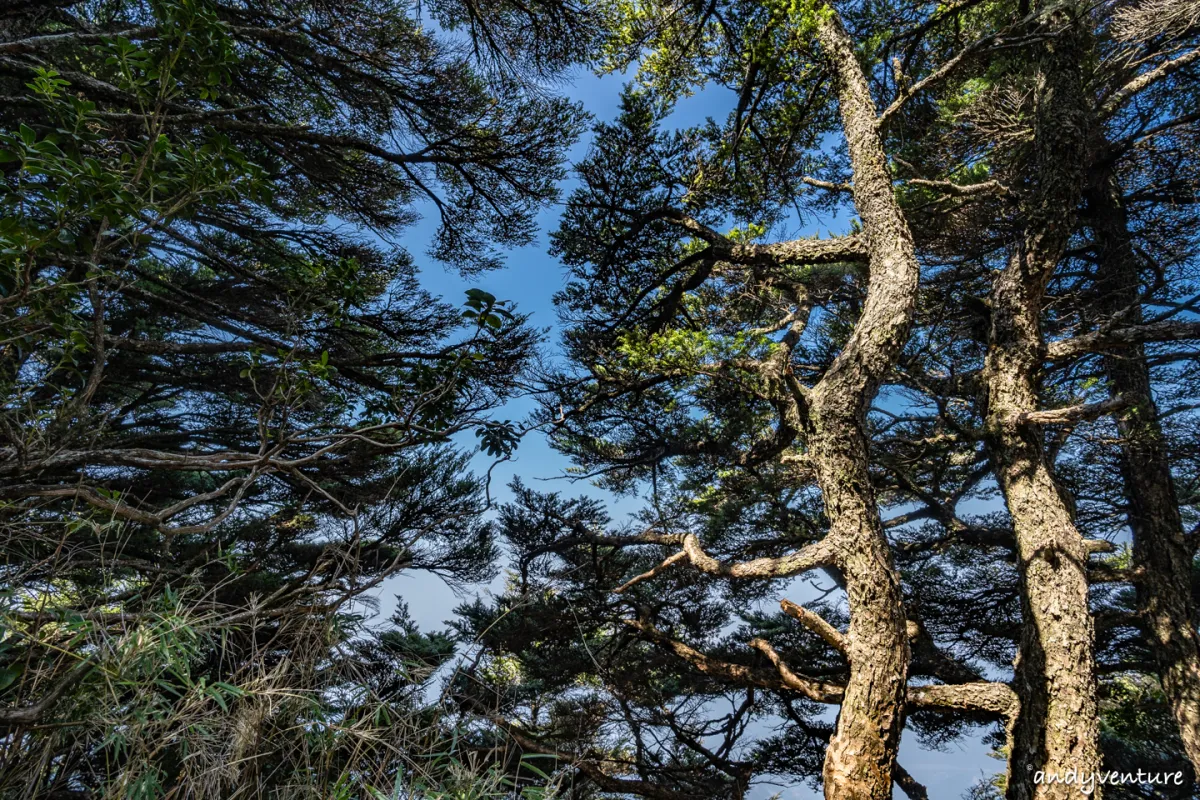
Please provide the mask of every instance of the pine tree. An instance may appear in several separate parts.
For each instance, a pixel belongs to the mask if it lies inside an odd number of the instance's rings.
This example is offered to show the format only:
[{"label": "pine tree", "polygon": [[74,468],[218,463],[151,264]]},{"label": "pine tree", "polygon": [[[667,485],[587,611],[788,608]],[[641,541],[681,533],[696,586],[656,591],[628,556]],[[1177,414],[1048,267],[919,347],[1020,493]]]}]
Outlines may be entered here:
[{"label": "pine tree", "polygon": [[[387,702],[399,719],[407,696],[394,679],[417,640],[366,642],[354,604],[402,569],[429,569],[459,582],[491,575],[495,556],[481,480],[469,474],[463,436],[496,457],[512,451],[520,431],[491,415],[517,389],[538,337],[511,305],[475,288],[460,307],[421,290],[413,256],[390,243],[426,207],[439,222],[428,256],[471,275],[496,266],[501,249],[531,241],[534,213],[555,197],[562,156],[579,131],[582,113],[536,86],[572,57],[563,30],[587,31],[587,21],[570,5],[437,5],[442,29],[469,28],[479,44],[475,54],[423,27],[407,5],[385,2],[156,0],[152,2],[6,3],[0,8],[0,210],[0,385],[0,487],[4,590],[0,667],[5,754],[0,786],[44,796],[271,795],[312,784],[323,795],[390,787],[399,766],[370,735],[388,736]],[[515,34],[533,18],[547,38]]]},{"label": "pine tree", "polygon": [[[1195,25],[1192,5],[1163,3],[1152,8],[970,3],[938,10],[888,4],[840,8],[868,72],[894,189],[921,258],[922,284],[913,333],[862,426],[870,445],[871,484],[903,585],[903,602],[873,598],[907,623],[909,663],[875,648],[872,654],[908,676],[907,725],[928,743],[984,730],[1011,762],[1004,788],[1011,797],[1066,797],[1078,788],[1033,781],[1036,773],[1117,768],[1140,756],[1173,772],[1186,756],[1194,615],[1193,540],[1182,528],[1193,498],[1170,496],[1172,482],[1194,482],[1191,340],[1195,338],[1192,230]],[[829,778],[838,742],[804,703],[840,704],[853,675],[854,607],[783,605],[784,615],[762,617],[755,603],[778,600],[784,585],[749,580],[790,574],[780,566],[828,536],[830,492],[818,479],[805,401],[866,317],[864,275],[851,256],[813,265],[820,240],[782,241],[780,219],[836,205],[864,188],[842,150],[828,147],[833,108],[821,48],[807,50],[820,16],[733,4],[704,4],[622,17],[613,63],[641,58],[643,90],[628,97],[620,121],[601,128],[556,243],[577,281],[561,296],[574,370],[554,377],[561,392],[543,417],[584,475],[617,490],[646,491],[650,502],[637,527],[613,529],[598,510],[551,497],[524,495],[504,528],[530,577],[501,600],[537,622],[529,627],[483,607],[469,609],[473,631],[489,631],[493,650],[513,659],[511,712],[536,747],[565,754],[596,787],[628,769],[653,787],[627,781],[625,791],[651,796],[687,776],[687,790],[736,797],[763,774],[812,777],[824,758],[827,797],[854,796]],[[585,732],[531,714],[527,691],[574,697],[565,676],[554,682],[534,664],[547,658],[596,686]],[[674,133],[661,128],[673,99],[702,85],[726,88],[739,100],[728,120]],[[927,792],[898,766],[894,781],[914,798]],[[779,739],[756,735],[749,719],[781,726]],[[1129,526],[1134,564],[1114,546]],[[1172,396],[1172,414],[1157,414],[1148,399]],[[1116,393],[1113,368],[1139,383]],[[1111,796],[1144,796],[1145,786],[1108,790]],[[830,577],[835,593],[851,583],[839,569]],[[586,650],[569,643],[573,627],[588,637]],[[764,370],[782,350],[780,378]],[[886,587],[889,569],[864,572]]]}]

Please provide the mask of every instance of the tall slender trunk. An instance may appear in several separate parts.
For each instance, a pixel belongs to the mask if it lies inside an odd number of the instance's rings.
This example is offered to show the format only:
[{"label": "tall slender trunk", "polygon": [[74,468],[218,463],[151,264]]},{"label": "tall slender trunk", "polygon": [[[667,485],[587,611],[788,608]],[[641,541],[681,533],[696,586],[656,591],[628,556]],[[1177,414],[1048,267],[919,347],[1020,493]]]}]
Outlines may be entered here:
[{"label": "tall slender trunk", "polygon": [[[1135,345],[1102,357],[1112,396],[1122,396],[1131,406],[1117,421],[1120,438],[1120,463],[1128,506],[1127,517],[1133,538],[1133,558],[1139,574],[1136,584],[1139,611],[1144,621],[1163,689],[1176,720],[1185,749],[1196,775],[1200,777],[1200,638],[1197,634],[1196,607],[1191,591],[1192,554],[1185,538],[1166,444],[1152,397],[1150,375],[1142,345]],[[1122,190],[1112,174],[1101,175],[1089,193],[1088,204],[1099,253],[1100,310],[1108,317],[1121,313],[1123,324],[1136,325],[1142,322],[1138,263],[1130,238],[1127,214],[1120,200]]]},{"label": "tall slender trunk", "polygon": [[[1014,527],[1021,584],[1023,627],[1014,669],[1014,683],[1021,705],[1012,726],[1008,786],[1009,799],[1076,797],[1079,787],[1035,782],[1038,772],[1063,776],[1071,769],[1088,774],[1099,769],[1097,704],[1094,668],[1094,628],[1089,610],[1085,546],[1062,499],[1044,455],[1040,433],[1014,420],[1019,413],[1036,409],[1037,394],[1029,371],[1020,367],[1025,358],[1006,358],[998,354],[991,372],[990,409],[993,457]],[[997,285],[994,304],[1016,288]],[[1022,314],[1012,322],[1028,321],[1029,314]]]},{"label": "tall slender trunk", "polygon": [[829,539],[835,543],[837,564],[843,576],[850,610],[846,649],[851,671],[841,704],[836,730],[827,750],[823,770],[825,796],[831,800],[860,799],[883,800],[892,796],[892,769],[901,737],[909,657],[902,591],[878,512],[867,464],[867,442],[860,423],[831,415],[828,419],[815,419],[808,448],[831,524]]},{"label": "tall slender trunk", "polygon": [[1007,796],[1014,799],[1077,797],[1079,786],[1037,780],[1038,773],[1065,776],[1070,769],[1086,775],[1099,769],[1097,705],[1094,666],[1094,630],[1089,611],[1085,545],[1059,490],[1046,457],[1041,430],[1023,420],[1023,415],[1038,410],[1043,341],[1040,324],[1045,287],[1064,252],[1083,189],[1083,169],[1088,117],[1080,63],[1086,53],[1083,29],[1068,9],[1051,12],[1046,26],[1052,31],[1038,59],[1034,90],[1035,120],[1032,189],[1022,209],[1026,231],[994,283],[992,295],[992,327],[986,365],[989,444],[1014,528],[1020,576],[1023,628],[1013,672],[1021,706],[1012,724]]},{"label": "tall slender trunk", "polygon": [[825,797],[838,800],[886,800],[892,797],[892,772],[903,726],[909,654],[902,592],[870,479],[866,415],[879,386],[900,355],[914,316],[919,268],[910,231],[896,199],[878,127],[876,110],[852,43],[835,11],[827,7],[818,12],[817,36],[837,78],[839,105],[853,170],[855,206],[864,224],[871,275],[862,313],[845,347],[808,398],[808,449],[824,499],[836,562],[846,584],[850,613],[847,642],[850,675],[823,769]]}]

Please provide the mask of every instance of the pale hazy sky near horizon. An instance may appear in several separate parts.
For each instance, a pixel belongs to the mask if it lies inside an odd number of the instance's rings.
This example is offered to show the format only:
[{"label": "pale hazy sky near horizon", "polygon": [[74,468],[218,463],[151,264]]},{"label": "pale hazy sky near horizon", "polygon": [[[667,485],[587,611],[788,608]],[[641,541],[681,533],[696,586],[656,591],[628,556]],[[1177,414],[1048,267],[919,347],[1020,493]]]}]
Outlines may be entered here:
[{"label": "pale hazy sky near horizon", "polygon": [[[562,205],[555,205],[539,215],[539,236],[532,245],[508,251],[505,268],[466,279],[432,262],[425,252],[437,221],[428,216],[408,230],[398,243],[410,251],[420,269],[421,286],[451,303],[460,304],[465,290],[475,286],[516,304],[518,311],[530,314],[533,327],[548,329],[546,345],[551,357],[557,353],[559,332],[552,296],[565,284],[564,270],[548,253],[548,233],[556,228]],[[941,752],[922,749],[909,731],[902,742],[899,763],[928,788],[931,798],[959,798],[978,780],[1003,770],[1003,763],[988,757],[988,749],[976,738],[965,738]],[[502,501],[509,496],[507,485],[516,476],[539,490],[558,491],[568,496],[587,495],[607,501],[611,517],[619,521],[640,505],[638,498],[616,498],[589,484],[563,479],[569,461],[549,448],[544,438],[536,433],[523,439],[513,460],[499,465],[492,474],[491,495]],[[388,581],[381,590],[381,618],[394,607],[394,594],[405,598],[413,618],[424,631],[444,627],[444,621],[452,617],[454,607],[475,594],[497,588],[499,583],[471,588],[465,595],[458,595],[433,575],[412,572]],[[599,77],[581,70],[558,90],[581,103],[597,122],[613,121],[617,113],[625,77],[617,75]],[[737,99],[709,90],[682,101],[667,123],[682,126],[703,122],[706,117],[723,118]],[[809,786],[761,785],[752,794],[752,800],[764,800],[778,793],[781,800],[810,800],[821,796]],[[531,400],[516,400],[497,413],[498,418],[520,420],[534,408]],[[819,219],[794,234],[839,232],[837,219]],[[586,155],[591,140],[590,129],[572,149],[568,157],[573,164]],[[792,596],[801,603],[813,590],[798,579]],[[479,474],[486,471],[492,460],[480,455],[472,464]],[[570,176],[562,185],[563,201],[576,183]],[[904,797],[897,788],[895,797]]]}]

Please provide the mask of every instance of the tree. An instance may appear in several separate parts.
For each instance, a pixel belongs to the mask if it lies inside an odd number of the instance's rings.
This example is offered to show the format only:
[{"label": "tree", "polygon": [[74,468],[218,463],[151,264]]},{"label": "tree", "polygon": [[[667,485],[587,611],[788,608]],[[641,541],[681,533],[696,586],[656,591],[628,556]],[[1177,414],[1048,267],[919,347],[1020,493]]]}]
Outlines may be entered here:
[{"label": "tree", "polygon": [[[1023,714],[1048,715],[1017,726],[1010,776],[1026,776],[1040,768],[1062,773],[1069,765],[1098,758],[1096,731],[1078,737],[1080,718],[1093,719],[1094,689],[1085,674],[1093,660],[1088,639],[1087,551],[1104,543],[1091,543],[1071,532],[1082,529],[1075,510],[1095,492],[1094,485],[1063,486],[1053,461],[1073,449],[1076,425],[1117,412],[1130,525],[1139,557],[1156,562],[1141,582],[1142,607],[1157,619],[1155,653],[1185,739],[1192,729],[1186,680],[1195,624],[1187,578],[1193,556],[1185,547],[1165,449],[1147,457],[1153,434],[1143,433],[1153,417],[1148,374],[1135,353],[1112,349],[1146,341],[1187,338],[1196,332],[1189,323],[1168,322],[1159,333],[1141,324],[1136,270],[1127,259],[1122,278],[1116,278],[1114,260],[1127,237],[1111,184],[1115,170],[1152,142],[1133,132],[1164,123],[1163,157],[1173,151],[1169,131],[1189,121],[1171,118],[1171,102],[1190,106],[1193,88],[1181,74],[1194,59],[1194,31],[1178,24],[1183,7],[1159,8],[1165,23],[1153,45],[1131,36],[1142,11],[1108,8],[1060,20],[1048,62],[994,62],[983,79],[961,76],[948,87],[956,118],[969,120],[975,129],[955,142],[945,135],[944,121],[916,113],[917,128],[904,130],[902,136],[942,136],[950,151],[905,154],[916,178],[943,191],[938,208],[971,203],[972,226],[937,223],[942,252],[956,260],[959,297],[978,289],[977,272],[961,268],[998,257],[995,231],[1013,230],[1007,265],[991,293],[985,319],[991,328],[985,373],[990,448],[1014,523],[1021,569],[1046,571],[1041,590],[1033,572],[1023,582],[1028,611],[1020,669],[1033,665],[1034,684],[1023,687]],[[1041,410],[1089,394],[1088,378],[1077,373],[1099,350],[1124,389],[1106,400]],[[1111,331],[1127,327],[1124,344],[1078,335],[1080,325]],[[1187,288],[1178,277],[1150,291],[1170,294]],[[981,43],[993,39],[988,18],[973,33]],[[1073,47],[1095,52],[1092,56],[1054,60]],[[1148,533],[1145,518],[1151,505],[1163,523]],[[1177,212],[1158,205],[1153,230]],[[1147,229],[1146,253],[1165,243]],[[1027,784],[1012,786],[1018,797],[1041,791]],[[989,194],[1006,202],[952,200]],[[960,364],[954,371],[964,384],[972,368]],[[914,44],[904,56],[905,63],[921,59]],[[1060,667],[1036,664],[1044,657],[1061,659]],[[1190,183],[1185,170],[1174,175],[1180,188]],[[1043,741],[1055,730],[1070,734],[1058,741]],[[1054,619],[1038,620],[1039,610],[1054,612]],[[1031,544],[1021,550],[1022,524]],[[1079,227],[1063,225],[1079,213]],[[1099,530],[1110,537],[1119,526]],[[1070,678],[1054,679],[1055,668]]]},{"label": "tree", "polygon": [[[676,652],[700,671],[840,705],[838,723],[824,758],[824,784],[829,797],[883,797],[891,794],[891,769],[904,719],[909,656],[905,609],[868,470],[866,414],[877,390],[899,356],[915,309],[918,266],[904,217],[895,198],[868,85],[840,19],[828,6],[797,9],[736,5],[669,9],[620,23],[631,53],[652,44],[645,71],[655,91],[627,96],[619,123],[599,129],[594,153],[578,170],[584,186],[571,198],[555,246],[576,278],[560,299],[571,323],[567,349],[580,371],[555,378],[562,394],[550,406],[570,408],[555,437],[586,468],[608,472],[615,483],[680,469],[683,497],[704,504],[696,517],[660,513],[643,535],[573,534],[561,546],[668,547],[665,560],[640,575],[623,575],[618,589],[642,637]],[[723,579],[776,581],[820,568],[834,568],[849,597],[849,629],[844,635],[809,610],[788,606],[849,664],[844,684],[834,685],[795,672],[764,637],[752,643],[775,668],[758,685],[743,665],[719,662],[658,628],[659,603],[650,603],[649,619],[639,608],[656,592],[649,584],[679,563]],[[833,121],[829,108],[835,96],[847,145],[845,164],[862,228],[835,239],[756,242],[792,203],[803,202],[803,169]],[[674,136],[658,131],[655,106],[706,80],[732,85],[742,99],[727,123]],[[824,509],[805,525],[782,523],[746,537],[720,510],[740,485],[760,493],[745,504],[778,502],[777,492],[802,497],[818,486]],[[970,706],[986,713],[1004,712],[1010,703],[1006,686],[980,685],[918,694],[915,703]],[[823,321],[815,347],[800,344],[811,314]],[[742,225],[726,236],[714,228],[728,214]],[[838,184],[808,179],[826,190],[839,191]]]},{"label": "tree", "polygon": [[[477,433],[483,448],[497,457],[511,451],[520,432],[490,413],[516,390],[538,336],[509,305],[475,289],[460,309],[420,290],[412,257],[387,242],[426,204],[441,221],[429,255],[470,274],[495,266],[500,248],[529,241],[535,212],[555,196],[560,160],[580,129],[581,113],[533,84],[571,57],[561,33],[588,25],[571,5],[436,5],[442,28],[469,27],[479,46],[474,56],[423,29],[407,7],[390,3],[159,1],[121,3],[5,3],[0,10],[2,272],[0,374],[4,389],[0,459],[5,593],[0,661],[6,753],[0,784],[47,794],[98,790],[130,796],[170,790],[224,796],[313,781],[316,786],[393,775],[397,766],[375,747],[333,745],[319,758],[303,731],[371,715],[365,696],[387,699],[399,691],[387,672],[409,652],[365,647],[351,604],[401,569],[428,569],[460,582],[488,576],[494,556],[482,482],[468,473],[460,434]],[[543,22],[548,39],[513,34],[530,16]],[[252,756],[272,732],[298,746]]]},{"label": "tree", "polygon": [[[1146,366],[1181,404],[1172,416],[1186,432],[1194,385],[1186,342],[1197,334],[1191,310],[1191,157],[1194,18],[1189,4],[1141,10],[967,3],[945,9],[853,5],[844,14],[868,66],[897,194],[922,259],[923,288],[914,332],[863,428],[869,437],[874,498],[893,513],[884,525],[905,586],[901,613],[911,633],[909,675],[939,681],[935,690],[909,688],[908,706],[917,732],[950,736],[989,718],[1007,723],[1010,796],[1066,796],[1078,788],[1034,781],[1035,774],[1127,764],[1129,751],[1159,749],[1163,764],[1178,764],[1172,743],[1122,719],[1154,659],[1186,748],[1190,641],[1197,634],[1189,579],[1195,554],[1170,491],[1172,470],[1194,480],[1193,448],[1144,431],[1151,404],[1097,393],[1096,358],[1138,369],[1138,344],[1158,343]],[[518,693],[509,709],[561,750],[596,767],[608,758],[664,785],[688,768],[695,783],[738,796],[768,752],[788,754],[797,774],[811,774],[814,742],[827,733],[785,704],[788,696],[838,704],[847,675],[839,653],[862,635],[840,630],[836,612],[784,606],[815,638],[785,650],[777,624],[748,610],[759,594],[744,583],[723,592],[685,568],[736,578],[818,542],[827,524],[819,498],[798,488],[816,476],[809,430],[785,413],[789,399],[761,371],[781,349],[784,373],[802,384],[818,381],[865,314],[861,286],[846,267],[803,269],[804,289],[825,303],[810,325],[803,299],[786,295],[797,274],[778,269],[782,242],[759,243],[791,203],[802,213],[817,204],[804,185],[838,198],[861,182],[835,154],[822,164],[813,153],[830,123],[820,96],[821,61],[795,45],[795,19],[731,4],[657,8],[623,24],[617,62],[644,50],[645,95],[628,99],[621,121],[602,130],[558,239],[559,252],[581,278],[563,294],[575,372],[556,377],[562,390],[544,419],[562,418],[556,441],[588,475],[622,490],[646,481],[651,499],[640,529],[617,530],[555,498],[522,499],[522,522],[505,527],[531,576],[530,599],[513,591],[503,603],[534,603],[534,630],[494,628],[494,648],[517,657],[536,687],[548,679],[531,664],[546,648],[581,677],[589,671],[546,631],[584,624],[589,656],[600,653],[607,720],[637,745],[636,754],[609,755],[599,722],[571,748],[554,724],[530,719]],[[657,130],[656,111],[680,92],[707,83],[729,88],[738,101],[729,121],[671,135]],[[1138,217],[1114,245],[1142,249],[1143,289],[1114,297],[1110,243],[1098,245],[1096,208],[1119,197]],[[748,750],[742,724],[755,716],[781,718],[787,732],[777,749]],[[712,704],[728,686],[779,693],[775,709],[746,693],[723,715]],[[1131,496],[1137,566],[1127,569],[1112,543],[1124,526]],[[675,673],[631,643],[633,635],[673,657]],[[1019,651],[1012,687],[980,677],[1006,667]],[[995,502],[999,490],[1007,513],[966,511],[972,501]],[[1114,168],[1131,183],[1117,194],[1107,182]],[[1137,584],[1142,610],[1130,614],[1128,583]],[[801,264],[817,243],[803,241],[792,254]],[[1149,37],[1121,32],[1151,19]],[[475,608],[475,631],[496,619]],[[1146,533],[1148,507],[1165,523]],[[1099,458],[1124,472],[1099,475]],[[726,737],[716,751],[704,736]]]},{"label": "tree", "polygon": [[[1100,125],[1113,130],[1127,114],[1142,128],[1152,118],[1160,136],[1113,143],[1105,136],[1106,163],[1094,166],[1086,193],[1086,207],[1098,257],[1097,291],[1101,313],[1100,329],[1112,328],[1114,319],[1136,331],[1146,322],[1140,288],[1142,268],[1136,251],[1149,249],[1131,229],[1127,203],[1153,227],[1171,223],[1186,231],[1196,220],[1187,200],[1194,200],[1199,179],[1194,162],[1176,142],[1189,137],[1191,123],[1174,115],[1195,106],[1195,80],[1182,72],[1200,56],[1193,25],[1188,26],[1186,4],[1161,4],[1153,17],[1154,8],[1124,10],[1112,25],[1120,52],[1141,52],[1161,48],[1170,54],[1119,76],[1127,83],[1108,93],[1099,111]],[[1139,611],[1147,625],[1158,672],[1195,774],[1200,776],[1200,635],[1196,629],[1196,606],[1191,587],[1195,549],[1185,534],[1160,412],[1155,404],[1144,342],[1133,341],[1121,353],[1110,349],[1103,357],[1112,399],[1129,407],[1116,419],[1121,440],[1120,459],[1134,552]],[[1150,196],[1139,203],[1134,186],[1166,177],[1178,199]],[[1169,177],[1143,165],[1174,164]],[[1155,320],[1160,324],[1179,314],[1168,311]],[[1176,335],[1187,328],[1167,323]],[[1148,149],[1151,157],[1143,160],[1139,151]],[[1186,263],[1186,252],[1174,256]]]},{"label": "tree", "polygon": [[[653,385],[671,379],[674,365],[657,363],[664,350],[682,349],[683,359],[699,355],[703,372],[729,370],[734,381],[758,383],[763,401],[778,417],[742,455],[755,466],[764,458],[777,461],[804,440],[805,462],[826,500],[827,534],[783,556],[724,563],[708,554],[695,536],[684,536],[664,567],[685,559],[702,572],[734,578],[782,578],[825,566],[836,567],[845,581],[851,610],[847,655],[851,668],[839,722],[825,762],[825,784],[832,797],[883,797],[891,793],[890,764],[899,740],[908,657],[902,601],[867,474],[866,441],[860,435],[867,407],[903,344],[915,300],[918,268],[907,227],[893,195],[882,148],[876,132],[874,104],[847,35],[832,8],[819,7],[796,19],[782,18],[783,42],[794,44],[790,31],[810,25],[821,55],[836,91],[863,233],[841,239],[741,245],[705,223],[721,207],[720,186],[688,174],[664,176],[670,183],[648,196],[632,197],[599,167],[594,177],[583,167],[585,186],[569,210],[559,242],[565,260],[585,280],[609,272],[630,248],[646,248],[642,260],[654,281],[635,285],[636,299],[611,316],[589,319],[589,326],[611,329],[578,345],[589,350],[589,366],[600,379],[592,390],[626,393],[639,384]],[[826,371],[812,386],[805,386],[792,375],[791,357],[812,308],[811,294],[822,286],[820,270],[806,280],[805,267],[866,261],[869,270],[861,316]],[[726,326],[733,347],[727,352],[699,325],[673,326],[689,316],[681,301],[687,289],[699,289],[710,277],[721,287],[744,287],[771,300],[795,305],[787,322],[768,321],[769,331],[785,331],[777,344],[755,326],[759,319],[721,319],[724,309],[710,299],[709,307]],[[609,309],[577,286],[565,304],[575,309],[594,305],[602,313]],[[665,448],[689,448],[687,429],[669,437]],[[674,191],[696,180],[696,198]],[[629,128],[645,122],[630,108]],[[683,247],[688,238],[700,244],[690,253]],[[763,24],[750,13],[741,23]],[[724,132],[727,141],[740,133],[736,128]],[[657,291],[663,293],[658,303],[647,301]]]}]

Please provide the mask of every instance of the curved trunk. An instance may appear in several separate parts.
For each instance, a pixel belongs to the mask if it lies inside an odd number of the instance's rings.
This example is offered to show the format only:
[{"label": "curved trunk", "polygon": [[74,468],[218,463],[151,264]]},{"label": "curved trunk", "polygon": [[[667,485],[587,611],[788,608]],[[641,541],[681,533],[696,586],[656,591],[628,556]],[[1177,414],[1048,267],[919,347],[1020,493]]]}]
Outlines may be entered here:
[{"label": "curved trunk", "polygon": [[809,397],[808,447],[831,525],[828,538],[848,593],[850,617],[847,645],[850,673],[836,727],[826,754],[823,772],[825,797],[841,800],[885,800],[892,797],[892,771],[903,725],[909,653],[903,597],[870,479],[866,415],[879,386],[900,355],[914,316],[919,270],[910,231],[896,200],[878,127],[876,110],[850,39],[832,8],[818,11],[817,36],[836,74],[840,110],[853,170],[855,207],[864,224],[871,275],[862,312],[845,347]]},{"label": "curved trunk", "polygon": [[[1185,539],[1167,448],[1152,395],[1150,375],[1142,345],[1134,345],[1122,351],[1104,354],[1103,362],[1113,396],[1122,396],[1130,407],[1117,421],[1120,438],[1120,463],[1128,505],[1127,520],[1133,536],[1134,565],[1141,568],[1137,586],[1138,609],[1144,620],[1163,689],[1178,725],[1184,747],[1196,775],[1200,775],[1200,638],[1197,634],[1196,608],[1191,591],[1192,552]],[[1121,191],[1113,175],[1103,176],[1088,198],[1099,255],[1099,271],[1102,310],[1108,317],[1120,313],[1124,322],[1133,326],[1142,323],[1138,263],[1130,239],[1127,215],[1120,202]]]}]

